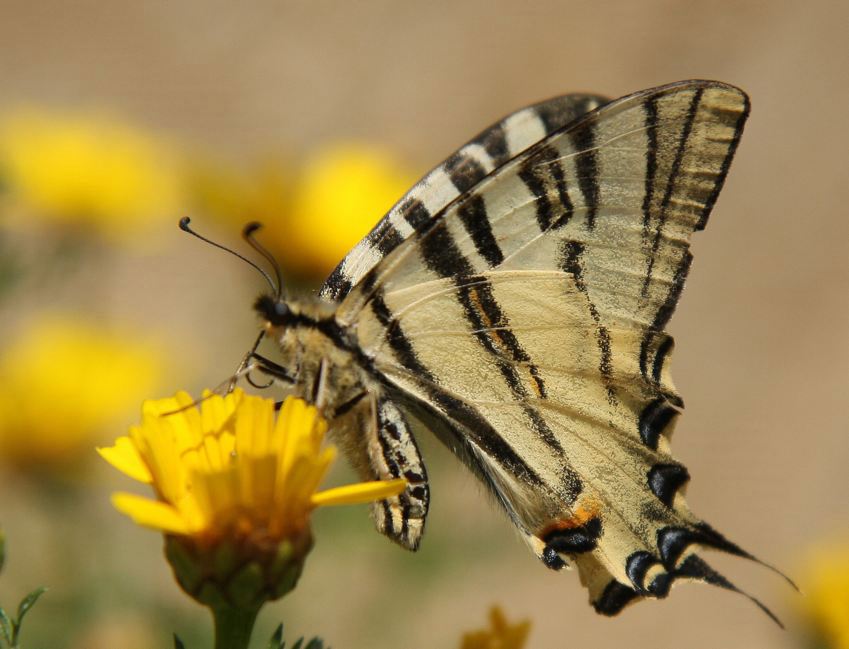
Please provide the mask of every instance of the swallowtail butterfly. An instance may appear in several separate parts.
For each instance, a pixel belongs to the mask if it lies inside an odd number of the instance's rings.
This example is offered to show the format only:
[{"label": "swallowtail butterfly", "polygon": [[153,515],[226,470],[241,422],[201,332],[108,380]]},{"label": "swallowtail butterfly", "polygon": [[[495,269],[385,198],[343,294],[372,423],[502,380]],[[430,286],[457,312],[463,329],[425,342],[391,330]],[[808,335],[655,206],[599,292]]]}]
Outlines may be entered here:
[{"label": "swallowtail butterfly", "polygon": [[417,183],[331,273],[315,299],[292,299],[266,294],[255,302],[267,335],[280,344],[282,358],[274,362],[254,353],[250,363],[321,409],[355,468],[367,479],[407,478],[409,487],[400,496],[377,503],[372,510],[378,530],[407,549],[418,548],[430,501],[427,474],[409,423],[415,419],[436,434],[488,487],[532,550],[548,568],[558,570],[573,562],[597,612],[611,616],[636,599],[665,597],[676,579],[695,580],[741,592],[695,553],[701,547],[755,559],[689,511],[683,495],[689,471],[671,455],[669,437],[684,404],[668,375],[673,339],[664,331],[681,293],[691,262],[690,235],[704,228],[725,179],[750,108],[743,91],[720,82],[694,80],[646,90],[612,101],[594,95],[564,95],[515,112],[475,137]]}]

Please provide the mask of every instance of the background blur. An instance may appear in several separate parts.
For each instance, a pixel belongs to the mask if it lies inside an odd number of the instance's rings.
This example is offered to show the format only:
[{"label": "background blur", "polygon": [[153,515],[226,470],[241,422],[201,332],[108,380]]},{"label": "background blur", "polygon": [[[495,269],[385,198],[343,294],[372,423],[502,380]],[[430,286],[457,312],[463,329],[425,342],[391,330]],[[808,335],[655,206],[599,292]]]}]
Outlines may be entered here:
[{"label": "background blur", "polygon": [[[25,647],[166,647],[174,630],[192,647],[208,646],[208,614],[179,592],[161,555],[160,535],[137,528],[109,507],[109,492],[130,486],[93,454],[137,419],[140,399],[215,386],[232,372],[257,328],[249,305],[264,285],[250,268],[177,231],[176,219],[187,213],[200,231],[233,246],[244,221],[266,221],[266,239],[298,282],[312,285],[417,177],[492,121],[526,104],[563,92],[588,91],[614,96],[685,78],[715,78],[741,86],[752,97],[753,113],[710,227],[694,241],[696,261],[672,328],[677,341],[674,378],[688,405],[673,446],[694,477],[687,496],[694,510],[744,547],[789,573],[808,593],[800,598],[768,571],[723,557],[708,558],[729,578],[766,601],[791,628],[783,633],[744,599],[711,587],[683,585],[667,601],[639,603],[611,621],[593,613],[575,573],[551,574],[531,555],[471,477],[429,437],[422,440],[432,476],[432,511],[422,550],[410,556],[373,533],[364,508],[319,510],[315,518],[317,544],[298,590],[263,612],[256,644],[282,619],[289,634],[320,634],[335,648],[455,647],[462,632],[483,625],[489,605],[499,603],[509,619],[531,619],[530,647],[782,647],[849,646],[849,417],[849,264],[847,82],[849,5],[843,1],[777,2],[513,2],[257,2],[238,10],[232,2],[1,2],[0,10],[0,385],[0,522],[8,537],[8,563],[0,579],[0,604],[8,608],[37,584],[51,587],[24,628]],[[351,479],[341,463],[333,481]]]}]

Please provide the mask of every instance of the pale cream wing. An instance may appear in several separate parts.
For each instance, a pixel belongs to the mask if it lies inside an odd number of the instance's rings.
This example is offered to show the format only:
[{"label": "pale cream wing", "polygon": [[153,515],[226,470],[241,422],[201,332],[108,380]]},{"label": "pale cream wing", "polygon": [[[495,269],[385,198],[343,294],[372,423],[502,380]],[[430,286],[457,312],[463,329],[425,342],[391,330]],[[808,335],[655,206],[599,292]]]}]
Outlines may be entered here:
[{"label": "pale cream wing", "polygon": [[675,577],[691,578],[734,589],[692,552],[699,543],[749,557],[689,512],[680,491],[690,476],[669,454],[668,438],[682,403],[667,374],[673,340],[663,331],[678,301],[690,264],[689,235],[704,226],[724,180],[749,109],[742,91],[718,82],[690,81],[641,92],[611,103],[558,130],[496,170],[435,215],[409,223],[414,231],[367,273],[342,302],[336,318],[357,331],[358,345],[403,406],[426,421],[487,483],[541,558],[553,569],[564,566],[562,555],[574,556],[597,610],[611,615],[636,598],[664,596]]}]

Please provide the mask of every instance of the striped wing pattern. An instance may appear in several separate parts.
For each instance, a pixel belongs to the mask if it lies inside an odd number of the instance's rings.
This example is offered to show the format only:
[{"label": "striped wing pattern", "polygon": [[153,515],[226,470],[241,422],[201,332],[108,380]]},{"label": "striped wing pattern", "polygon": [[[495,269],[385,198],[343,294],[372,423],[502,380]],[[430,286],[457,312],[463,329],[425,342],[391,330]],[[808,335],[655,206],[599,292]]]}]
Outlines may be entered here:
[{"label": "striped wing pattern", "polygon": [[[465,147],[418,185],[345,260],[325,286],[324,295],[343,297],[336,320],[357,331],[358,344],[384,378],[389,396],[439,434],[490,488],[539,557],[552,569],[574,559],[597,611],[611,615],[636,598],[665,596],[676,577],[698,580],[737,590],[694,553],[701,545],[752,558],[691,513],[682,495],[690,475],[670,453],[669,436],[683,404],[667,372],[673,343],[664,330],[678,300],[690,265],[689,238],[703,228],[723,183],[748,113],[748,99],[739,89],[717,82],[687,81],[629,95],[550,129],[539,127],[503,139],[519,143],[497,158],[486,137],[510,124],[510,117]],[[457,163],[464,168],[465,185],[451,175]]]},{"label": "striped wing pattern", "polygon": [[544,101],[513,113],[480,133],[423,178],[381,219],[375,227],[344,259],[331,274],[319,291],[322,298],[339,301],[386,255],[462,193],[470,189],[486,175],[543,138],[591,110],[607,102],[607,98],[586,94],[570,94]]}]

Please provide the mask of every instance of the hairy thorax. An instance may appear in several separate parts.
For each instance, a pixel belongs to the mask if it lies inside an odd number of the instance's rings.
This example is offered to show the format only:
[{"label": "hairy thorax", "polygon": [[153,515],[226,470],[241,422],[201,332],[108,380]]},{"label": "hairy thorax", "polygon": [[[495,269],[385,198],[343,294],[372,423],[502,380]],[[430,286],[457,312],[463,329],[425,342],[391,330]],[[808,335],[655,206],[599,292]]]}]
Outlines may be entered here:
[{"label": "hairy thorax", "polygon": [[267,335],[279,345],[279,363],[287,372],[292,382],[291,389],[293,394],[317,406],[325,417],[332,420],[339,414],[338,410],[361,399],[368,394],[369,378],[357,361],[357,350],[350,342],[351,334],[336,322],[334,305],[317,299],[276,301],[273,305],[275,312],[266,313],[258,302],[257,309],[266,321],[265,326]]}]

